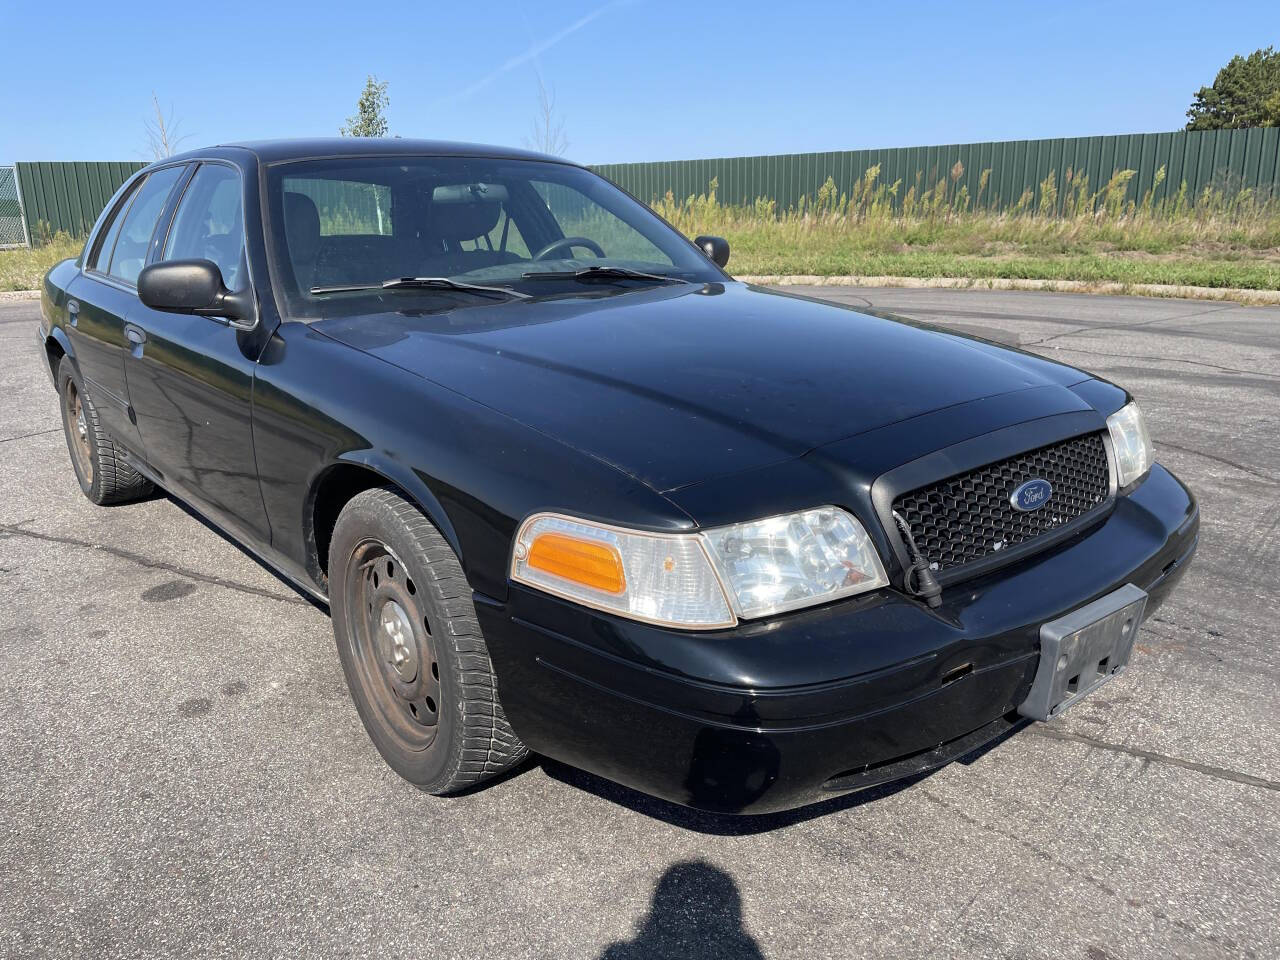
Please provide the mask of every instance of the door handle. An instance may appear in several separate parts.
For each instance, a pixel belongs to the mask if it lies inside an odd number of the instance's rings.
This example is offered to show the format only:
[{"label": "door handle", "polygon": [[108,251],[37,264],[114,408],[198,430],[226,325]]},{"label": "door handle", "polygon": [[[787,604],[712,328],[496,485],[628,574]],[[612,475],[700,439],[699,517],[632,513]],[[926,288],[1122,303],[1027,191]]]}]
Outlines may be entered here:
[{"label": "door handle", "polygon": [[73,326],[77,324],[80,307],[78,301],[71,299],[67,303],[66,307],[69,319],[69,323]]},{"label": "door handle", "polygon": [[136,346],[143,344],[147,338],[146,332],[141,328],[133,324],[127,323],[124,328],[126,336],[130,343]]}]

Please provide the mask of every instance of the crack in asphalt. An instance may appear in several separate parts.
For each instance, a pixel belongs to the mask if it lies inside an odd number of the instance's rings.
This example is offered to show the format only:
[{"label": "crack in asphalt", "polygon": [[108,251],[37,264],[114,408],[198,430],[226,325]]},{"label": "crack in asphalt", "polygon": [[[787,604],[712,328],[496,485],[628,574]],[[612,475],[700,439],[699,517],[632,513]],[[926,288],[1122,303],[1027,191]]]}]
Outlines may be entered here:
[{"label": "crack in asphalt", "polygon": [[911,305],[899,308],[894,304],[881,304],[878,308],[909,316],[915,314],[938,316],[945,318],[958,317],[991,320],[1011,320],[1037,322],[1078,327],[1080,321],[1071,319],[1038,314],[999,313],[987,311],[927,307]]},{"label": "crack in asphalt", "polygon": [[[1213,932],[1172,916],[1156,902],[1142,900],[1123,894],[1104,879],[1086,868],[1070,862],[1044,847],[1030,840],[1022,833],[1009,829],[967,812],[957,804],[949,802],[941,796],[922,787],[921,796],[968,824],[1012,842],[1037,859],[1048,863],[1053,870],[1081,879],[1103,894],[1121,901],[1128,907],[1143,909],[1157,919],[1171,923],[1179,929],[1205,942],[1213,943],[1217,946],[1235,948],[1232,942]],[[1255,952],[1246,948],[1242,955],[1250,957],[1256,956]]]},{"label": "crack in asphalt", "polygon": [[1091,350],[1067,345],[1063,347],[1053,347],[1054,350],[1071,353],[1078,353],[1118,360],[1143,360],[1155,362],[1176,363],[1195,365],[1225,372],[1269,379],[1280,380],[1280,375],[1253,370],[1247,370],[1215,364],[1203,361],[1157,356],[1152,356]]},{"label": "crack in asphalt", "polygon": [[1165,447],[1215,462],[1246,474],[1256,479],[1272,484],[1280,483],[1275,477],[1265,474],[1238,462],[1220,456],[1177,444],[1164,439],[1156,441],[1157,447]]},{"label": "crack in asphalt", "polygon": [[4,443],[26,439],[45,435],[53,433],[61,432],[61,428],[50,428],[50,429],[4,438],[0,438],[0,443]]},{"label": "crack in asphalt", "polygon": [[855,294],[847,294],[848,299],[853,300],[860,300],[862,304],[871,309],[876,309],[876,305],[868,298],[864,296]]},{"label": "crack in asphalt", "polygon": [[301,596],[291,597],[222,577],[205,574],[177,564],[155,560],[123,548],[103,545],[68,537],[25,529],[26,520],[23,524],[0,524],[0,539],[11,537],[23,537],[44,542],[95,550],[149,569],[165,571],[187,579],[275,601],[306,606],[314,606],[310,601]]},{"label": "crack in asphalt", "polygon": [[1077,743],[1149,761],[1167,764],[1196,772],[1219,779],[1273,791],[1280,791],[1280,783],[1230,769],[1204,764],[1121,744],[1111,743],[1080,734],[1044,727],[1031,726],[1025,732],[1048,739]]},{"label": "crack in asphalt", "polygon": [[929,789],[921,787],[920,793],[923,798],[971,825],[1011,841],[1037,859],[1049,863],[1057,870],[1080,878],[1098,890],[1112,897],[1120,897],[1119,892],[1104,880],[1083,867],[1067,862],[1020,833],[990,822],[972,814]]},{"label": "crack in asphalt", "polygon": [[1083,326],[1077,329],[1052,335],[1035,340],[1021,342],[1021,346],[1027,347],[1040,345],[1051,341],[1084,333],[1089,333],[1106,330],[1128,330],[1137,329],[1163,322],[1174,320],[1183,320],[1238,308],[1239,304],[1228,304],[1228,305],[1204,310],[1192,313],[1169,316],[1164,316],[1141,322],[1128,324],[1101,324],[1089,326]]}]

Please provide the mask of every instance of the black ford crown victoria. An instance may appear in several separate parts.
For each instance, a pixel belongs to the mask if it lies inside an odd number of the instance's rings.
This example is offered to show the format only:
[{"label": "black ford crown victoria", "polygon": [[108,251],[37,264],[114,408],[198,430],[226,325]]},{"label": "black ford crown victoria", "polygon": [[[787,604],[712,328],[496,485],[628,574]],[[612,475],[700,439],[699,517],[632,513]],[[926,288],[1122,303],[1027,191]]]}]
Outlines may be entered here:
[{"label": "black ford crown victoria", "polygon": [[220,146],[169,159],[139,172],[108,204],[79,259],[58,264],[44,281],[40,340],[60,396],[72,466],[94,503],[122,502],[163,486],[331,610],[340,658],[361,718],[382,756],[402,776],[432,793],[458,791],[539,752],[682,804],[731,813],[777,810],[938,767],[1032,719],[1048,720],[1126,666],[1136,630],[1184,571],[1197,543],[1198,511],[1189,490],[1153,460],[1141,414],[1125,391],[1073,368],[940,330],[736,283],[723,270],[729,247],[717,237],[689,243],[637,201],[582,167],[520,151],[410,141],[348,140]]}]

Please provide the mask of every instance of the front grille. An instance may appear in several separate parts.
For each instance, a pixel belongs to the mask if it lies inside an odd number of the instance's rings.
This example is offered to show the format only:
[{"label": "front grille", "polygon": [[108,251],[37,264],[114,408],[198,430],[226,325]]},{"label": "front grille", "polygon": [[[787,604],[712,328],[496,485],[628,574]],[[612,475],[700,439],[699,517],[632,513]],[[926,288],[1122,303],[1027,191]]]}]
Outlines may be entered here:
[{"label": "front grille", "polygon": [[[1029,541],[1080,518],[1103,505],[1111,493],[1108,457],[1101,434],[1091,434],[1046,446],[904,494],[895,500],[892,507],[905,519],[922,554],[936,570],[949,572]],[[1024,512],[1014,509],[1009,496],[1024,482],[1039,478],[1053,485],[1050,500],[1038,510]]]}]

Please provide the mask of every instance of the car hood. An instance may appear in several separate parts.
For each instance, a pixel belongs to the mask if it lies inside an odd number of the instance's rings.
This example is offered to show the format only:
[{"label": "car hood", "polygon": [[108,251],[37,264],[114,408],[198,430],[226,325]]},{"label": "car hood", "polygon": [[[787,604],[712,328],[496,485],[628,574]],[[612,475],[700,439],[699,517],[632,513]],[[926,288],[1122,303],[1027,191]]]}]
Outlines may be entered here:
[{"label": "car hood", "polygon": [[324,334],[451,389],[612,465],[661,492],[801,456],[818,447],[927,413],[993,396],[1044,387],[1064,388],[1089,378],[1080,371],[986,342],[907,321],[738,283],[660,286],[621,293],[591,289],[582,296],[477,304],[441,311],[401,310],[317,321],[313,326]]}]

